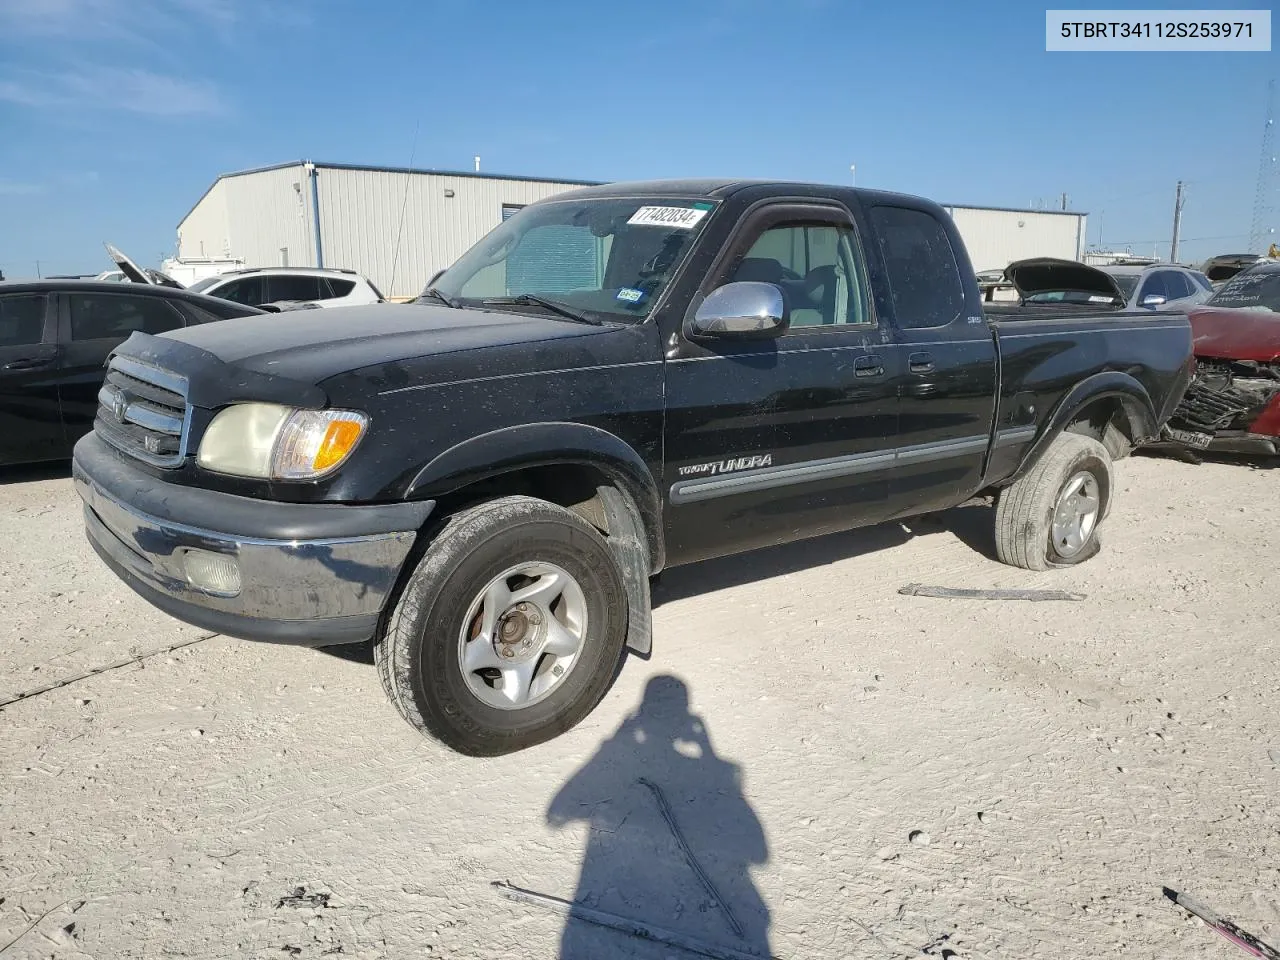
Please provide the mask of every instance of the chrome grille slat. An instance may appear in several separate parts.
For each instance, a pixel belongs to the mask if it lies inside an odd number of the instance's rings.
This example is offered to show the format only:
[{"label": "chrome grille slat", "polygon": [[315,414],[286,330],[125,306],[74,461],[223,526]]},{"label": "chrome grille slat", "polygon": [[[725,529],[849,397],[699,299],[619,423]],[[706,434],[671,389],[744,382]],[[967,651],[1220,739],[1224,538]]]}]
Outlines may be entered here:
[{"label": "chrome grille slat", "polygon": [[180,414],[185,407],[185,401],[182,395],[115,370],[109,370],[104,383],[125,390],[132,395],[159,406],[171,408]]},{"label": "chrome grille slat", "polygon": [[110,445],[132,457],[157,466],[168,467],[179,465],[185,457],[190,416],[186,398],[187,380],[179,375],[124,357],[115,357],[110,361],[103,385],[98,394],[99,409],[95,421],[95,433]]}]

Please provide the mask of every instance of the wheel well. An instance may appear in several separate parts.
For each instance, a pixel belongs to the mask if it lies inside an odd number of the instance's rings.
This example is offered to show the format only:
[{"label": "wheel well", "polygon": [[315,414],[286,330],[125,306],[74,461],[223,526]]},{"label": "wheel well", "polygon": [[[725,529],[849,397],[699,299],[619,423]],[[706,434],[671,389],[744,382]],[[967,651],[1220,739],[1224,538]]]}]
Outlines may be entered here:
[{"label": "wheel well", "polygon": [[553,464],[522,468],[469,484],[439,498],[434,515],[442,518],[473,504],[503,496],[524,495],[539,498],[573,511],[606,535],[610,533],[606,512],[598,491],[601,486],[617,486],[603,470],[586,464]]},{"label": "wheel well", "polygon": [[1076,412],[1063,431],[1091,437],[1105,444],[1113,459],[1118,459],[1127,453],[1135,444],[1135,427],[1122,401],[1116,397],[1103,397],[1090,402]]}]

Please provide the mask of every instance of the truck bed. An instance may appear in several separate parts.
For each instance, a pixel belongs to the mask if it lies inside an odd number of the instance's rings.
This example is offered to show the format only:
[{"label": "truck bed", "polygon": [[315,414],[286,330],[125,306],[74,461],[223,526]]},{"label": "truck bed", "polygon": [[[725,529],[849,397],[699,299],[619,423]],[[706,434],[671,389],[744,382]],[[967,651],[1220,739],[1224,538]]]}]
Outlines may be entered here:
[{"label": "truck bed", "polygon": [[[1053,306],[1012,306],[1013,310],[993,309],[987,308],[988,321],[998,343],[1000,363],[996,424],[998,430],[1034,423],[1038,435],[1051,422],[1066,390],[1079,389],[1090,382],[1105,387],[1104,380],[1136,379],[1151,399],[1158,422],[1163,422],[1182,395],[1170,386],[1183,377],[1191,346],[1191,328],[1187,317],[1180,313]],[[1029,434],[1025,443],[1001,446],[993,450],[987,478],[996,483],[1014,473],[1032,441]],[[1130,437],[1134,442],[1152,438]]]}]

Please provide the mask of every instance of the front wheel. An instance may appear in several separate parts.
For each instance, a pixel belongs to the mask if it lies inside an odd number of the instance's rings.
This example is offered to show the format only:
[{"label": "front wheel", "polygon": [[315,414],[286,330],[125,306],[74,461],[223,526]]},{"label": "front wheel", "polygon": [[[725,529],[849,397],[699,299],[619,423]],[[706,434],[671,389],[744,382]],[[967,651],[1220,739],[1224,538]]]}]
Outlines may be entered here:
[{"label": "front wheel", "polygon": [[549,739],[571,728],[590,712],[607,691],[623,653],[627,622],[627,604],[621,571],[602,535],[578,516],[546,501],[514,495],[472,507],[450,518],[431,543],[409,579],[374,653],[384,689],[403,717],[413,726],[465,755],[492,756],[516,751]]},{"label": "front wheel", "polygon": [[1109,511],[1113,487],[1111,458],[1105,446],[1094,438],[1074,433],[1063,433],[1052,443],[1038,462],[1022,477],[998,493],[995,518],[997,554],[1002,563],[1037,571],[1077,564],[1095,555],[1099,551],[1098,527]]}]

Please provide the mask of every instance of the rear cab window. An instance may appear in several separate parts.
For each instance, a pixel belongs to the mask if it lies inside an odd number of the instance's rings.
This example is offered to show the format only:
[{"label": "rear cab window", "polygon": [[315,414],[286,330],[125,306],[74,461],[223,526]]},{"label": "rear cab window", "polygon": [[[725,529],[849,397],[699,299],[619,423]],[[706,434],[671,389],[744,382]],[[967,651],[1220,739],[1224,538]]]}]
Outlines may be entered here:
[{"label": "rear cab window", "polygon": [[897,323],[903,329],[942,327],[951,324],[964,313],[964,292],[959,267],[946,230],[934,216],[924,211],[889,205],[872,206],[869,214],[885,264]]}]

